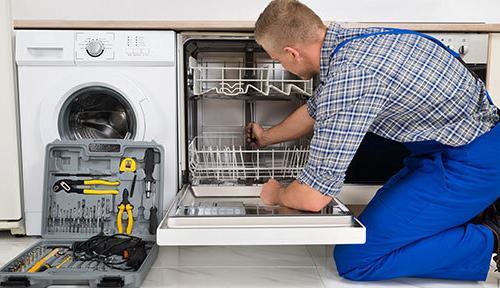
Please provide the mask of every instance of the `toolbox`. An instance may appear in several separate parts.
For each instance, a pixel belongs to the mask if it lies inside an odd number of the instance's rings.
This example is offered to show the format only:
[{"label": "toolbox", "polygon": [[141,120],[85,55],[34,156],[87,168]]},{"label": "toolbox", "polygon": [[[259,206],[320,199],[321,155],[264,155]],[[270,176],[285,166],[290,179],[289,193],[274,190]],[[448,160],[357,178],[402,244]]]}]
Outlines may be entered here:
[{"label": "toolbox", "polygon": [[155,142],[142,142],[126,140],[93,140],[59,141],[47,145],[45,159],[43,207],[42,218],[42,239],[24,251],[0,269],[0,285],[4,287],[46,287],[52,285],[87,285],[91,287],[139,287],[152,266],[158,254],[155,235],[158,222],[162,217],[163,185],[163,148]]}]

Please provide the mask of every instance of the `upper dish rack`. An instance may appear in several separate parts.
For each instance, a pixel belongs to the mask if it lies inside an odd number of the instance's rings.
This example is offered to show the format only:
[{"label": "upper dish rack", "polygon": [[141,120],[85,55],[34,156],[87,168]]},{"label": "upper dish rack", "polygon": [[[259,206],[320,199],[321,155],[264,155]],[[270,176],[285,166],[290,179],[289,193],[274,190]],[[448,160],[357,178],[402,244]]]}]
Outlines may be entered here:
[{"label": "upper dish rack", "polygon": [[242,182],[247,184],[249,180],[259,182],[271,178],[285,179],[296,178],[304,166],[307,160],[309,151],[308,145],[280,146],[254,150],[250,149],[245,149],[243,137],[229,134],[225,135],[215,134],[217,135],[210,135],[198,136],[193,139],[189,145],[189,167],[192,177],[193,184],[220,184],[237,183]]},{"label": "upper dish rack", "polygon": [[231,63],[218,63],[221,65],[207,65],[207,63],[199,63],[195,58],[189,57],[189,67],[192,72],[193,78],[193,95],[200,95],[225,96],[233,97],[246,95],[250,92],[254,92],[261,96],[289,96],[293,93],[306,96],[312,96],[313,90],[313,80],[291,79],[288,72],[275,62],[270,62],[260,67],[254,67],[250,68],[237,66],[238,67],[231,67]]}]

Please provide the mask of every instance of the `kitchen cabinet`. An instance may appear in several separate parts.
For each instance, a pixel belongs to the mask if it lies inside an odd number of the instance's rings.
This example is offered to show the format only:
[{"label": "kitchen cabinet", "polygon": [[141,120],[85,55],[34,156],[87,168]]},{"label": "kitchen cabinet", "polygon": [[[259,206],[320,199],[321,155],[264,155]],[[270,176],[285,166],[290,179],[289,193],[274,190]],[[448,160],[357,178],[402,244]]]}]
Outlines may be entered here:
[{"label": "kitchen cabinet", "polygon": [[489,37],[489,51],[488,60],[487,83],[487,87],[492,98],[494,102],[497,106],[500,106],[500,33],[491,33]]},{"label": "kitchen cabinet", "polygon": [[0,167],[0,180],[2,184],[1,192],[0,211],[0,230],[10,229],[15,234],[19,234],[24,233],[22,221],[19,162],[17,121],[16,112],[15,81],[12,40],[13,36],[12,19],[10,13],[10,1],[0,1],[0,64],[0,105],[0,119],[2,135],[0,142],[0,159],[2,159],[2,164]]}]

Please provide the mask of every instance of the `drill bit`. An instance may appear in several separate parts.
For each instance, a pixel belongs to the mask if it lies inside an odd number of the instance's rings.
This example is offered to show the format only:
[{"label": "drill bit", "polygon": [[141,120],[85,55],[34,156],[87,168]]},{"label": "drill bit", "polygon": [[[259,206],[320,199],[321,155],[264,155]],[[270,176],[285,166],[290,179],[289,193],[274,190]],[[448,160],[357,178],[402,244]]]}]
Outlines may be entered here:
[{"label": "drill bit", "polygon": [[56,206],[56,220],[57,224],[55,226],[55,232],[58,232],[60,224],[59,211],[60,213],[59,208],[60,210],[59,205],[58,203]]}]

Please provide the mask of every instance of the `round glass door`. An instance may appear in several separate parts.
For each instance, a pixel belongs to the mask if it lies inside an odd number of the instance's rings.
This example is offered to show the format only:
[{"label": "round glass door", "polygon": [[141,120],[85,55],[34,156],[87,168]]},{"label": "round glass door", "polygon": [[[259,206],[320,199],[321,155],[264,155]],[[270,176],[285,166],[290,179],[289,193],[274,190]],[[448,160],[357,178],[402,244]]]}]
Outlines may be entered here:
[{"label": "round glass door", "polygon": [[59,117],[59,131],[62,138],[71,140],[84,139],[133,139],[135,135],[137,125],[136,121],[136,117],[131,105],[120,93],[112,89],[101,86],[91,86],[79,90],[73,93],[66,101],[63,105]]}]

